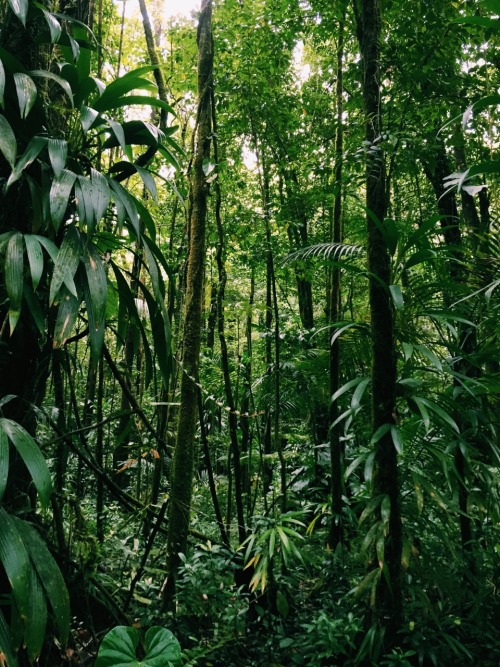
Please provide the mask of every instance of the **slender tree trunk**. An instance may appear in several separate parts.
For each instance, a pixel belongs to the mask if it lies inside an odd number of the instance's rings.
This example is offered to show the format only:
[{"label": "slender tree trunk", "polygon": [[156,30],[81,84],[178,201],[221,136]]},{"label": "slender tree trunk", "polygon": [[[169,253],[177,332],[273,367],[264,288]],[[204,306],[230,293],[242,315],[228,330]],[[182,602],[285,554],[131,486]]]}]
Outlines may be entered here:
[{"label": "slender tree trunk", "polygon": [[252,460],[252,438],[250,420],[249,416],[250,410],[251,389],[252,375],[252,312],[254,300],[255,288],[255,271],[252,266],[249,301],[249,309],[247,314],[245,331],[246,341],[246,350],[243,354],[242,367],[243,371],[243,394],[241,402],[241,416],[240,420],[241,438],[241,450],[243,455],[247,457],[247,461],[246,465],[242,470],[242,480],[243,492],[247,499],[246,508],[247,517],[251,516],[251,482]]},{"label": "slender tree trunk", "polygon": [[[342,199],[343,195],[342,184],[343,158],[343,76],[344,41],[346,10],[346,4],[344,4],[342,17],[339,26],[339,33],[337,50],[336,117],[337,124],[335,146],[335,169],[334,173],[335,195],[331,235],[333,243],[342,243]],[[331,476],[332,518],[328,540],[330,548],[334,550],[342,541],[343,537],[342,511],[343,507],[342,499],[344,482],[343,457],[341,438],[341,424],[335,424],[339,411],[337,402],[330,401],[329,416],[329,433]],[[341,314],[341,277],[340,268],[334,267],[331,272],[329,321],[332,325],[340,320]],[[330,376],[330,398],[336,393],[340,386],[340,342],[338,336],[330,344],[329,364]],[[333,332],[330,328],[330,337],[333,338]]]},{"label": "slender tree trunk", "polygon": [[192,183],[192,207],[190,219],[189,250],[187,270],[185,308],[183,337],[184,341],[183,370],[181,381],[181,403],[179,415],[178,432],[173,464],[167,545],[167,567],[168,577],[164,591],[164,601],[169,606],[173,600],[180,553],[186,553],[192,490],[195,435],[196,431],[198,391],[195,381],[198,377],[199,357],[201,337],[202,300],[205,256],[205,235],[208,188],[204,171],[204,161],[209,160],[211,137],[211,95],[213,60],[212,35],[212,0],[202,0],[198,31],[198,111],[196,133],[197,142]]},{"label": "slender tree trunk", "polygon": [[[372,429],[374,434],[381,426],[395,425],[396,380],[396,361],[394,335],[393,308],[388,287],[391,281],[390,256],[380,229],[384,222],[387,204],[384,155],[375,142],[381,133],[380,78],[380,60],[381,14],[378,0],[361,0],[361,39],[360,44],[364,71],[363,92],[366,123],[365,136],[370,148],[367,157],[366,180],[367,234],[368,267],[372,276],[369,283],[369,296],[372,342]],[[385,631],[386,649],[396,642],[396,634],[402,623],[401,564],[402,546],[402,531],[398,477],[397,455],[390,430],[375,443],[374,466],[372,488],[373,497],[389,501],[390,514],[384,527],[384,553],[378,558],[381,569],[374,608],[374,622]],[[382,521],[380,512],[378,518]]]},{"label": "slender tree trunk", "polygon": [[[151,64],[156,66],[154,73],[155,80],[158,88],[158,95],[161,101],[167,102],[167,91],[165,79],[161,66],[161,62],[159,57],[157,48],[155,43],[155,39],[145,0],[139,0],[139,4],[143,23],[148,56]],[[162,109],[160,115],[161,124],[166,126],[167,116],[167,112]]]},{"label": "slender tree trunk", "polygon": [[[235,400],[234,399],[229,364],[229,358],[225,333],[225,316],[224,309],[225,289],[227,281],[227,273],[225,267],[224,233],[221,216],[221,189],[219,179],[214,184],[216,200],[215,205],[215,213],[218,241],[216,252],[216,259],[219,282],[217,290],[217,326],[221,352],[221,360],[224,382],[226,401],[229,412],[228,417],[230,440],[234,473],[235,502],[238,525],[238,536],[241,544],[246,538],[243,491],[240,458],[240,449],[238,437],[238,429]],[[215,108],[215,99],[212,89],[212,97],[211,101],[214,155],[215,164],[219,164],[217,137],[217,126]]]}]

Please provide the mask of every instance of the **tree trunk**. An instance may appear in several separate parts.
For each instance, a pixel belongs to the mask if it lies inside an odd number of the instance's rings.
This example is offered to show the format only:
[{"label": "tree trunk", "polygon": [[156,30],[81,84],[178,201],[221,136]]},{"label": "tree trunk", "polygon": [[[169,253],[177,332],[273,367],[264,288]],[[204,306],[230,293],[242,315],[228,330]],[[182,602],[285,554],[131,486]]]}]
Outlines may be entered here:
[{"label": "tree trunk", "polygon": [[197,142],[192,183],[192,206],[190,219],[189,252],[187,268],[184,326],[183,336],[184,340],[183,371],[181,381],[181,402],[170,492],[171,498],[167,544],[167,567],[168,577],[164,592],[164,601],[168,607],[173,601],[180,553],[186,553],[192,490],[194,450],[197,415],[198,388],[195,383],[198,377],[199,358],[201,335],[202,302],[205,254],[205,235],[208,188],[204,171],[204,161],[209,160],[211,135],[211,93],[213,61],[212,36],[212,0],[202,0],[198,31],[198,109],[196,133]]},{"label": "tree trunk", "polygon": [[[372,429],[374,434],[382,426],[395,424],[396,379],[396,361],[394,335],[393,309],[388,288],[391,282],[390,256],[380,229],[384,222],[387,204],[384,157],[379,145],[375,143],[381,134],[380,71],[381,14],[378,0],[361,0],[361,53],[364,71],[363,92],[366,128],[365,133],[368,148],[366,174],[367,237],[368,266],[371,276],[369,284],[369,296],[372,342]],[[378,558],[381,569],[374,608],[374,622],[385,631],[386,646],[388,650],[396,641],[396,634],[401,625],[402,615],[401,574],[402,534],[398,477],[397,454],[389,429],[375,444],[374,466],[372,488],[373,498],[389,499],[390,514],[384,529],[384,545],[383,556],[379,553]],[[378,520],[383,521],[379,511]]]},{"label": "tree trunk", "polygon": [[[342,511],[343,507],[342,500],[344,481],[343,458],[340,423],[335,424],[338,416],[338,403],[330,400],[329,417],[329,436],[331,475],[332,517],[328,540],[329,547],[334,550],[342,542],[343,536]],[[344,39],[346,11],[346,4],[344,4],[342,17],[339,26],[339,32],[337,52],[336,112],[337,120],[335,147],[335,195],[331,235],[333,243],[342,243],[342,209],[343,131],[343,73]],[[339,321],[341,316],[341,277],[340,268],[335,267],[331,270],[329,321],[331,325]],[[340,386],[340,342],[338,336],[330,344],[329,364],[330,386],[330,398],[336,393]],[[333,330],[329,329],[331,339]]]}]

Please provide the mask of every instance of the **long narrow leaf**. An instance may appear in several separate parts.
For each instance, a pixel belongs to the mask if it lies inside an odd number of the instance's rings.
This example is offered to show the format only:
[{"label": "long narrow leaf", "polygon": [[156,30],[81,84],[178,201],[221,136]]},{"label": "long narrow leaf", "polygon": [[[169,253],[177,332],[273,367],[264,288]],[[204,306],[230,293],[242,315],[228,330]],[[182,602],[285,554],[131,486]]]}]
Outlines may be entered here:
[{"label": "long narrow leaf", "polygon": [[76,174],[69,170],[63,169],[59,176],[55,178],[52,184],[50,192],[50,209],[52,221],[55,231],[58,231],[67,211],[69,199],[76,178]]},{"label": "long narrow leaf", "polygon": [[7,182],[7,188],[9,187],[20,178],[23,172],[38,156],[47,144],[48,140],[44,137],[35,136],[30,141],[26,149],[17,162]]},{"label": "long narrow leaf", "polygon": [[2,115],[0,113],[0,150],[11,167],[14,168],[17,152],[17,144],[15,136],[11,126],[7,119]]},{"label": "long narrow leaf", "polygon": [[37,97],[37,89],[31,77],[26,74],[17,71],[13,76],[17,94],[21,118],[23,119],[27,117],[35,102]]},{"label": "long narrow leaf", "polygon": [[62,575],[57,564],[39,534],[31,525],[16,518],[16,524],[42,585],[50,604],[61,642],[65,644],[68,638],[70,626],[70,609],[68,592]]},{"label": "long narrow leaf", "polygon": [[23,26],[26,26],[26,21],[28,12],[29,4],[29,0],[8,0],[12,10],[18,19],[22,22]]},{"label": "long narrow leaf", "polygon": [[10,239],[7,245],[5,260],[5,284],[9,301],[9,322],[11,334],[14,330],[20,317],[22,301],[24,277],[23,235],[17,231]]},{"label": "long narrow leaf", "polygon": [[30,577],[29,573],[30,567],[29,558],[22,539],[18,531],[13,519],[4,509],[0,507],[0,562],[2,566],[9,583],[18,608],[21,615],[27,617],[29,607],[30,591]]},{"label": "long narrow leaf", "polygon": [[64,283],[72,294],[77,295],[74,286],[73,278],[79,265],[81,253],[81,242],[79,233],[74,226],[70,226],[67,231],[60,249],[58,253],[52,276],[49,297],[49,304],[52,305],[57,299],[61,287]]},{"label": "long narrow leaf", "polygon": [[42,70],[33,70],[29,72],[30,76],[45,78],[55,81],[64,91],[68,97],[72,107],[73,105],[73,95],[69,83],[64,79],[60,76],[48,71]]},{"label": "long narrow leaf", "polygon": [[52,483],[50,473],[48,469],[47,464],[37,444],[33,438],[21,425],[14,421],[6,418],[0,418],[0,427],[6,434],[20,455],[30,474],[34,485],[39,495],[42,506],[47,507],[50,502],[50,497],[52,493]]},{"label": "long narrow leaf", "polygon": [[24,242],[26,246],[27,253],[33,287],[33,290],[36,290],[40,282],[43,271],[44,264],[42,248],[36,236],[29,234],[24,234]]},{"label": "long narrow leaf", "polygon": [[25,645],[28,658],[31,663],[39,658],[45,639],[47,620],[47,607],[43,590],[38,575],[32,566],[30,569],[30,595],[28,616],[25,622]]},{"label": "long narrow leaf", "polygon": [[107,279],[102,260],[95,246],[90,244],[84,249],[83,256],[83,262],[85,267],[87,283],[84,289],[88,315],[91,352],[96,360],[98,359],[101,353],[104,336],[106,314],[107,294]]},{"label": "long narrow leaf", "polygon": [[57,314],[53,337],[53,343],[55,349],[63,346],[71,335],[80,310],[81,300],[79,297],[75,296],[63,287],[63,292]]},{"label": "long narrow leaf", "polygon": [[68,145],[66,140],[50,138],[48,144],[49,158],[56,178],[60,177],[64,168],[65,167],[68,153]]}]

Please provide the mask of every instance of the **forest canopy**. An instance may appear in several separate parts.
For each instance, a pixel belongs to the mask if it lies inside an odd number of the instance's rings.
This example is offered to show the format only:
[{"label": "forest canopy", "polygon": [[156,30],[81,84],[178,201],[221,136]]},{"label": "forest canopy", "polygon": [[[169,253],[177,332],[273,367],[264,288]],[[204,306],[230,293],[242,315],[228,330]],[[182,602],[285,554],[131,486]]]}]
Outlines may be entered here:
[{"label": "forest canopy", "polygon": [[500,318],[499,0],[416,0],[200,0],[177,14],[172,0],[0,0],[0,665],[10,667],[75,665],[168,667],[253,666],[495,666],[500,663],[498,579],[500,572]]}]

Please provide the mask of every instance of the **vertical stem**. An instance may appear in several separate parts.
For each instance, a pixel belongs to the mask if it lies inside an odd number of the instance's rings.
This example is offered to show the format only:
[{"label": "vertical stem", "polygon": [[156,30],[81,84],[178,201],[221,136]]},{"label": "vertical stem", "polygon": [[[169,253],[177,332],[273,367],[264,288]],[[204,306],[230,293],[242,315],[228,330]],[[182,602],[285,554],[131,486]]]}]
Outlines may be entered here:
[{"label": "vertical stem", "polygon": [[202,302],[205,256],[205,235],[208,190],[204,169],[204,162],[209,160],[211,139],[211,95],[213,60],[212,27],[212,0],[202,0],[198,29],[198,111],[196,133],[197,146],[194,161],[194,173],[192,181],[192,202],[190,222],[189,254],[187,268],[184,325],[184,341],[183,372],[181,380],[181,404],[179,414],[178,431],[173,464],[171,488],[171,500],[167,541],[167,565],[168,577],[164,592],[165,605],[172,606],[175,590],[175,582],[180,561],[179,553],[186,553],[192,492],[194,453],[198,400],[198,389],[195,383],[198,373],[201,336]]},{"label": "vertical stem", "polygon": [[[97,412],[96,416],[99,425],[97,429],[96,437],[96,462],[100,469],[104,470],[104,431],[102,423],[103,419],[103,404],[104,382],[104,371],[103,358],[102,355],[99,361],[98,376],[97,407]],[[98,476],[97,480],[96,515],[97,538],[100,543],[104,543],[104,486],[102,477]]]},{"label": "vertical stem", "polygon": [[[365,135],[370,149],[367,156],[366,173],[366,191],[368,266],[371,276],[369,283],[369,295],[372,342],[372,429],[374,434],[382,425],[395,425],[396,379],[396,364],[393,309],[388,288],[391,281],[390,257],[380,226],[384,224],[387,204],[384,155],[378,143],[382,127],[380,99],[380,57],[381,17],[379,0],[361,0],[361,52],[364,70],[363,90],[365,117]],[[381,569],[374,610],[374,621],[385,631],[386,647],[394,645],[402,620],[401,570],[402,536],[398,475],[397,454],[390,430],[375,443],[372,493],[375,498],[388,497],[390,504],[390,514],[384,534],[384,554],[379,564]]]},{"label": "vertical stem", "polygon": [[[331,234],[333,243],[342,243],[342,206],[343,134],[343,72],[344,38],[347,3],[344,3],[342,18],[339,24],[339,33],[337,51],[336,115],[335,166],[334,174],[335,194]],[[342,499],[344,481],[343,476],[343,458],[340,423],[335,425],[338,415],[338,402],[330,402],[329,415],[330,428],[329,433],[331,476],[332,520],[330,526],[328,541],[330,548],[335,549],[342,541],[343,536],[342,513],[343,506]],[[339,267],[334,267],[331,272],[329,321],[332,325],[340,320],[341,314],[341,275]],[[337,336],[330,345],[329,361],[330,383],[330,397],[336,393],[340,386],[340,342]],[[334,332],[330,328],[330,335]]]}]

